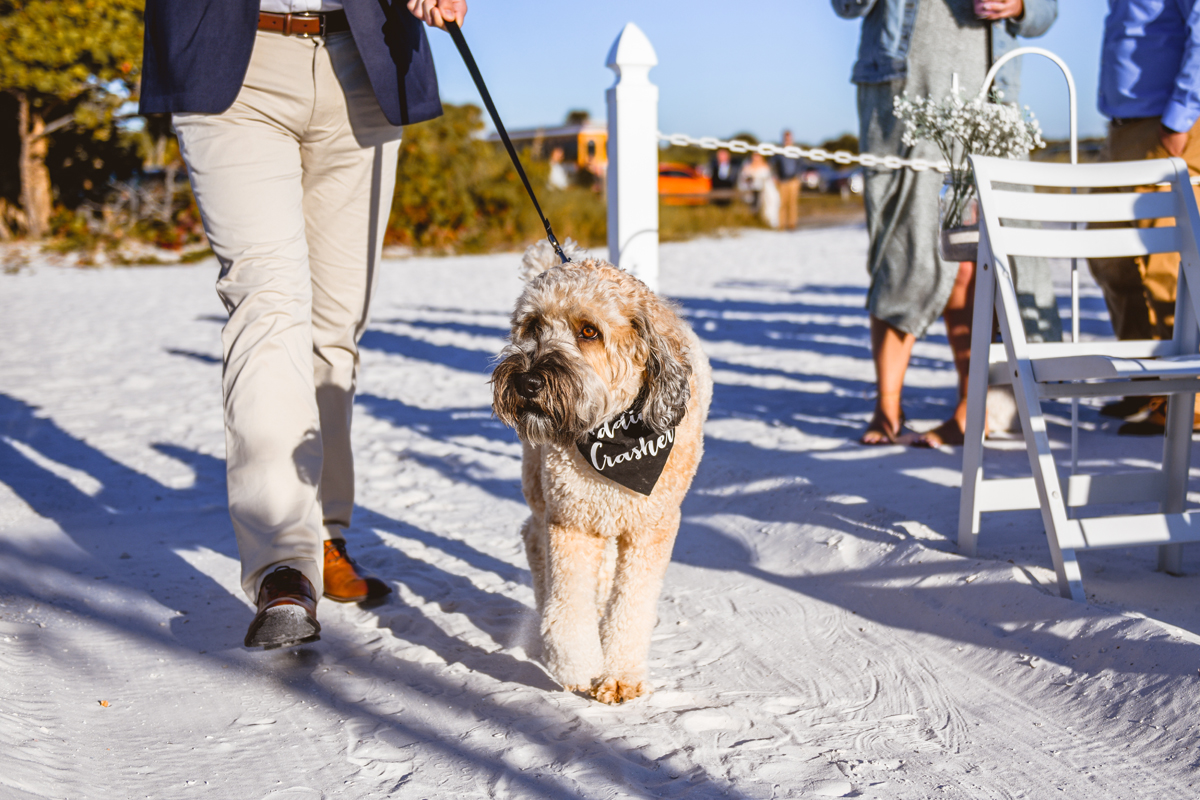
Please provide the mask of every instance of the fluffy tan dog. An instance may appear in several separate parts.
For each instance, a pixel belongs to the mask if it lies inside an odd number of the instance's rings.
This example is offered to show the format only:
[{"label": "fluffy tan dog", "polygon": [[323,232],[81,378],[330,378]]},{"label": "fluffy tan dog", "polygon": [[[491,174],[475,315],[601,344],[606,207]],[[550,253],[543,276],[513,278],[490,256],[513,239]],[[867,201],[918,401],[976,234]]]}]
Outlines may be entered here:
[{"label": "fluffy tan dog", "polygon": [[526,286],[513,312],[510,340],[492,377],[495,412],[502,421],[516,429],[523,443],[522,487],[531,513],[522,530],[541,624],[544,663],[567,690],[585,692],[606,703],[616,703],[649,693],[647,662],[657,603],[680,521],[680,507],[702,456],[702,431],[712,395],[711,369],[694,333],[672,308],[631,275],[601,260],[585,259],[560,266],[547,242],[542,242],[525,252]]}]

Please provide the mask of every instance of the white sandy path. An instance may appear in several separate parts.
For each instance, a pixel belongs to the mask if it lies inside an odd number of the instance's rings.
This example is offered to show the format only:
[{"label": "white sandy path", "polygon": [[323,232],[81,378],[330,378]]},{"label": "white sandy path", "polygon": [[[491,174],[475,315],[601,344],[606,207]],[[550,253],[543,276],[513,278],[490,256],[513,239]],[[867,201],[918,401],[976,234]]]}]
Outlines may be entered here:
[{"label": "white sandy path", "polygon": [[[964,559],[953,552],[958,454],[856,446],[852,441],[866,417],[871,377],[863,305],[865,234],[858,228],[763,234],[663,246],[664,290],[680,300],[710,350],[718,380],[705,461],[692,492],[659,612],[652,658],[655,695],[614,709],[561,692],[528,655],[532,598],[520,543],[519,446],[490,416],[487,374],[517,288],[515,255],[388,262],[365,347],[356,430],[360,495],[352,546],[398,593],[391,603],[372,610],[322,603],[322,642],[287,652],[248,652],[239,645],[251,610],[238,588],[236,553],[224,505],[218,351],[222,310],[213,293],[214,265],[81,271],[38,265],[0,283],[0,798],[555,797],[1191,798],[1197,796],[1200,580],[1153,573],[1153,550],[1088,554],[1083,565],[1091,606],[1057,598],[1036,513],[987,519],[981,559]],[[907,407],[918,428],[947,413],[954,383],[943,338],[918,344]],[[1088,408],[1084,458],[1095,469],[1153,461],[1157,443],[1119,438]],[[1025,455],[1001,441],[990,463],[1017,475]],[[1103,333],[1102,305],[1093,288],[1085,299],[1085,330]]]}]

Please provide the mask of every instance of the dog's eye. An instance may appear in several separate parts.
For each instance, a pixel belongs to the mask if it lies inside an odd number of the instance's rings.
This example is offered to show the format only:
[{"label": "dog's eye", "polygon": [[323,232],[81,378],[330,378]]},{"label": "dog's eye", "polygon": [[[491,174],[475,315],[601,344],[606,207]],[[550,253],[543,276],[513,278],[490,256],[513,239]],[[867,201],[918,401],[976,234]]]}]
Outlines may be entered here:
[{"label": "dog's eye", "polygon": [[587,340],[594,340],[600,337],[600,332],[596,327],[589,323],[586,323],[581,326],[577,337]]}]

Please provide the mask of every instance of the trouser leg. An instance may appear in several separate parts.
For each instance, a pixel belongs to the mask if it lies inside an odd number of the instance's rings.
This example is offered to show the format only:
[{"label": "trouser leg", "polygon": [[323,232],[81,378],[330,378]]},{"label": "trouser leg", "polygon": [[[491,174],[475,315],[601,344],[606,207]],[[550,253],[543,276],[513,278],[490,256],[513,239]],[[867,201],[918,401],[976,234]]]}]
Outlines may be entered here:
[{"label": "trouser leg", "polygon": [[[236,131],[232,138],[215,119],[206,125],[177,125],[210,242],[222,265],[217,290],[230,316],[222,332],[224,359],[223,386],[229,507],[243,565],[243,588],[252,599],[266,568],[282,564],[300,569],[318,587],[321,583],[319,550],[321,518],[316,492],[322,469],[322,441],[312,376],[311,290],[300,197],[299,148],[292,142],[290,158],[279,157],[286,147],[275,130]],[[268,158],[273,166],[269,180],[250,177],[251,161],[263,166]],[[214,150],[241,152],[246,161],[240,165]],[[202,165],[225,162],[212,170]]]},{"label": "trouser leg", "polygon": [[780,181],[779,190],[781,200],[780,221],[780,228],[787,230],[793,229],[798,224],[798,203],[800,183],[799,177]]},{"label": "trouser leg", "polygon": [[1150,339],[1153,334],[1153,328],[1140,272],[1135,258],[1124,257],[1120,258],[1088,259],[1089,268],[1095,280],[1102,290],[1116,337],[1120,340]]},{"label": "trouser leg", "polygon": [[260,32],[242,89],[234,105],[222,114],[176,114],[173,120],[209,241],[222,266],[216,288],[230,316],[222,334],[224,357],[223,386],[229,509],[242,563],[242,587],[253,602],[264,572],[279,565],[295,567],[317,587],[322,586],[321,515],[317,492],[322,470],[322,442],[312,371],[311,285],[302,198],[303,186],[300,140],[312,106],[313,41]]},{"label": "trouser leg", "polygon": [[[1179,265],[1178,253],[1166,253],[1134,258],[1093,260],[1091,265],[1093,274],[1102,287],[1118,338],[1171,338],[1173,329],[1173,317]],[[1155,117],[1111,126],[1107,143],[1109,161],[1125,161],[1168,157],[1159,137],[1160,119]],[[1200,121],[1192,130],[1183,155],[1193,175],[1200,174]],[[1142,225],[1152,227],[1173,224],[1173,220],[1145,220]],[[1118,328],[1118,316],[1123,318]]]},{"label": "trouser leg", "polygon": [[400,131],[384,119],[350,35],[330,36],[325,51],[319,54],[315,72],[320,114],[315,115],[300,150],[304,169],[304,205],[312,280],[312,370],[324,447],[324,464],[320,484],[323,538],[342,538],[350,524],[354,504],[355,480],[351,442],[351,420],[359,359],[357,344],[367,326],[371,300],[377,282],[380,254],[395,183]]}]

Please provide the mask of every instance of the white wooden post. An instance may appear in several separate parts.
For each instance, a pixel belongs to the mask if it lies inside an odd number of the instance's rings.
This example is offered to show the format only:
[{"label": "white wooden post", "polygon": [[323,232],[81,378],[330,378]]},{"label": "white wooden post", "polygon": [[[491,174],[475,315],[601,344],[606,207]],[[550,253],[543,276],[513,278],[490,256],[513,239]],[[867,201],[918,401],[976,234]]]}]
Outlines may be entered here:
[{"label": "white wooden post", "polygon": [[607,214],[609,258],[615,264],[638,277],[653,291],[658,291],[658,195],[657,186],[658,164],[657,118],[658,88],[649,81],[648,71],[659,62],[646,35],[631,21],[612,44],[605,64],[616,73],[615,83],[606,92],[608,133]]}]

